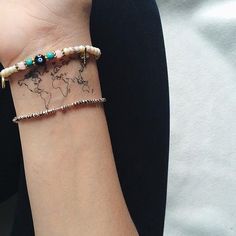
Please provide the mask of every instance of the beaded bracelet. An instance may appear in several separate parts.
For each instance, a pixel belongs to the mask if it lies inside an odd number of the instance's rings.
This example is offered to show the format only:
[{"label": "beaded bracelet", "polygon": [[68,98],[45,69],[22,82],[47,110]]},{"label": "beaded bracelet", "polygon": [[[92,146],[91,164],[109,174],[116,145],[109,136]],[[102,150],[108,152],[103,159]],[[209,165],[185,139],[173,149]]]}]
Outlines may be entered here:
[{"label": "beaded bracelet", "polygon": [[72,108],[77,107],[80,105],[85,104],[103,103],[106,102],[106,98],[100,98],[96,99],[92,99],[80,100],[74,102],[70,104],[64,105],[57,108],[53,108],[51,109],[45,110],[38,112],[25,115],[22,115],[18,117],[14,117],[12,121],[15,123],[18,123],[19,121],[26,120],[34,118],[38,118],[44,116],[46,116],[54,114],[58,111],[65,111]]},{"label": "beaded bracelet", "polygon": [[34,58],[28,58],[23,61],[19,62],[14,65],[7,68],[5,68],[0,72],[1,82],[2,88],[5,88],[5,84],[6,78],[17,72],[25,70],[35,65],[43,65],[49,60],[62,58],[64,56],[70,55],[76,53],[78,53],[83,61],[84,64],[86,64],[86,60],[88,59],[90,55],[94,56],[96,60],[100,58],[101,54],[101,53],[100,49],[92,46],[86,45],[87,46],[79,45],[81,46],[76,46],[72,47],[64,48],[60,50],[50,51],[43,55],[41,54],[36,55]]}]

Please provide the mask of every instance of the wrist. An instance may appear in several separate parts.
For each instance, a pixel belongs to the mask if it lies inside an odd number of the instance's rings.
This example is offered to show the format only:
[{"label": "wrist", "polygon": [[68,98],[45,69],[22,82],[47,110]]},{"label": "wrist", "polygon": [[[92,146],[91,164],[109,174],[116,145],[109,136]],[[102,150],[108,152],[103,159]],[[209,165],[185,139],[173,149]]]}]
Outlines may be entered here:
[{"label": "wrist", "polygon": [[54,108],[71,103],[79,99],[88,99],[101,97],[99,81],[95,59],[92,54],[85,68],[81,71],[82,67],[82,61],[77,59],[76,52],[75,54],[66,56],[67,54],[62,58],[54,58],[56,59],[45,61],[43,65],[32,65],[30,68],[15,74],[10,79],[11,89],[16,110],[18,114],[27,113],[34,111]]},{"label": "wrist", "polygon": [[55,51],[55,50],[78,45],[91,45],[91,40],[90,36],[89,29],[84,28],[82,29],[78,29],[75,33],[63,31],[59,33],[57,32],[52,32],[48,33],[46,32],[42,32],[41,36],[37,38],[39,39],[34,38],[24,43],[24,45],[22,49],[17,51],[10,57],[10,55],[6,55],[2,60],[2,64],[6,67],[12,66],[15,64],[28,58],[32,58],[38,54],[44,54],[49,51]]}]

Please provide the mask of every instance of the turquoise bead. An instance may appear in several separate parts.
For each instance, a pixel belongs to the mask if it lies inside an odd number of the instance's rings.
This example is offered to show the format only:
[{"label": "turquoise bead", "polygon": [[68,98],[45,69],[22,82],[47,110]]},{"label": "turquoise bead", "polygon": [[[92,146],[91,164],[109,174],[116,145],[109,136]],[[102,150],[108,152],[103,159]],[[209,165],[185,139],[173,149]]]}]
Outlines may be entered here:
[{"label": "turquoise bead", "polygon": [[55,53],[53,52],[47,52],[46,55],[47,59],[51,60],[52,59],[55,57]]},{"label": "turquoise bead", "polygon": [[29,58],[25,60],[25,63],[28,67],[33,65],[33,59],[31,58]]}]

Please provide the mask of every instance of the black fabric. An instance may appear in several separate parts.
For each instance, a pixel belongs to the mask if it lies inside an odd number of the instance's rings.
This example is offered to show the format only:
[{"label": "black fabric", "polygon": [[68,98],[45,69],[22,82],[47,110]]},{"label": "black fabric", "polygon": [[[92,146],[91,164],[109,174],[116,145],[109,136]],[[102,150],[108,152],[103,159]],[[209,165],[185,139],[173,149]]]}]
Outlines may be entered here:
[{"label": "black fabric", "polygon": [[[111,137],[115,159],[122,188],[131,215],[141,236],[163,236],[163,230],[165,214],[168,164],[169,134],[169,100],[166,62],[161,23],[155,0],[94,0],[91,17],[91,32],[93,44],[102,49],[102,56],[98,64],[103,95],[109,101],[104,105]],[[0,118],[2,129],[0,133],[5,148],[0,157],[1,164],[0,185],[0,201],[5,199],[17,191],[17,184],[19,181],[18,194],[18,203],[16,209],[15,221],[11,236],[34,236],[32,219],[22,161],[22,157],[17,126],[10,121],[15,112],[9,94],[9,86],[5,91],[0,93]]]},{"label": "black fabric", "polygon": [[[11,119],[15,113],[12,100],[11,95],[8,84],[7,83],[7,87],[4,91],[0,90],[0,125],[1,129],[0,134],[0,139],[1,143],[0,145],[1,149],[0,154],[0,202],[5,200],[17,191],[18,180],[19,170],[19,158],[21,155],[21,151],[19,135],[17,126],[12,124]],[[1,66],[0,70],[2,70]]]}]

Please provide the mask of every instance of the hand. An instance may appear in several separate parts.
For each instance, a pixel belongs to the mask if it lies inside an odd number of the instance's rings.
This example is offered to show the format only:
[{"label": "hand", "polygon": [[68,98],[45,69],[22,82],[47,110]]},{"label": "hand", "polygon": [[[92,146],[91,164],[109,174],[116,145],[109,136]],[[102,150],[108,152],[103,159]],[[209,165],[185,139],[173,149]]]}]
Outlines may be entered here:
[{"label": "hand", "polygon": [[66,0],[62,1],[50,0],[23,0],[19,1],[15,0],[5,0],[1,2],[0,27],[0,60],[4,67],[12,65],[17,62],[42,51],[56,49],[85,43],[90,44],[89,26],[90,10],[92,2],[91,0]]}]

